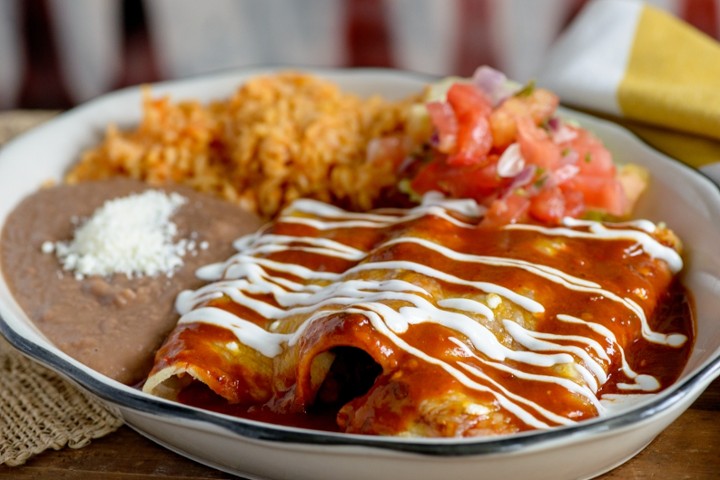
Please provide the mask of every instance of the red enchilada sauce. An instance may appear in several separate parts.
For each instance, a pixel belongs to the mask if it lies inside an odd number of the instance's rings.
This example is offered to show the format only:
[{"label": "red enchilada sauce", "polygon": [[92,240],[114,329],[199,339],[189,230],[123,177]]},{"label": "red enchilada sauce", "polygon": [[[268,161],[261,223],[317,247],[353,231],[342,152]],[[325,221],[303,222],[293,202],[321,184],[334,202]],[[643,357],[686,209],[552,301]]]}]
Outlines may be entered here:
[{"label": "red enchilada sauce", "polygon": [[[156,357],[156,363],[146,388],[151,391],[158,385],[151,376],[171,367],[186,387],[178,387],[177,397],[181,402],[246,418],[286,425],[369,434],[444,436],[490,435],[563,425],[605,414],[609,406],[599,398],[654,393],[670,385],[681,373],[693,344],[693,323],[689,296],[675,276],[681,265],[673,234],[646,221],[614,225],[570,220],[558,228],[518,225],[492,229],[477,228],[478,217],[446,204],[368,214],[352,214],[312,201],[300,201],[268,229],[239,243],[239,253],[224,263],[205,267],[204,277],[223,281],[182,295],[177,303],[184,316]],[[210,387],[187,381],[187,371]],[[257,357],[251,361],[242,361],[249,351]]]}]

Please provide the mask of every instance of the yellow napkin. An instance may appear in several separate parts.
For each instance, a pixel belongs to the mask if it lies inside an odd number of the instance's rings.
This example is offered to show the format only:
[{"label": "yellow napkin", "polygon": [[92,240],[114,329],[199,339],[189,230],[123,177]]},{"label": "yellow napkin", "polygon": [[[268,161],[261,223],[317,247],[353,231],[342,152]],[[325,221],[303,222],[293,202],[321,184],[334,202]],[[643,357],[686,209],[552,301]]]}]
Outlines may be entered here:
[{"label": "yellow napkin", "polygon": [[649,144],[669,155],[711,173],[720,173],[720,44],[714,40],[668,13],[639,1],[629,0],[595,0],[585,8],[551,49],[538,76],[538,83],[557,92],[565,104],[617,119]]}]

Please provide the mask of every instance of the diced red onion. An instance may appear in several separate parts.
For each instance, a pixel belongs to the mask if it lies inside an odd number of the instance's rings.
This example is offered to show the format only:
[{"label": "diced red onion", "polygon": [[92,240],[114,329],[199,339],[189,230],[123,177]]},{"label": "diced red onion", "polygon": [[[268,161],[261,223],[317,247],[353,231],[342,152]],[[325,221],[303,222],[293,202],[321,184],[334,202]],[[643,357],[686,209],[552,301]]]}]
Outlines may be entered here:
[{"label": "diced red onion", "polygon": [[548,126],[551,131],[556,131],[560,128],[561,122],[561,120],[557,117],[550,117],[547,122]]},{"label": "diced red onion", "polygon": [[559,144],[565,143],[574,140],[577,136],[577,132],[563,124],[562,124],[556,129],[551,129],[551,136],[554,143]]},{"label": "diced red onion", "polygon": [[473,76],[473,83],[488,96],[494,106],[496,106],[509,97],[516,93],[520,88],[520,86],[509,81],[503,73],[488,66],[483,65],[479,67],[475,72]]},{"label": "diced red onion", "polygon": [[517,176],[525,167],[525,160],[521,155],[519,144],[516,142],[506,148],[502,155],[500,157],[497,164],[497,172],[500,177],[505,178],[511,178]]},{"label": "diced red onion", "polygon": [[569,127],[558,117],[551,117],[547,122],[551,138],[555,144],[560,144],[571,141],[577,137],[577,132]]},{"label": "diced red onion", "polygon": [[568,148],[566,153],[562,156],[561,161],[561,165],[569,165],[576,164],[579,159],[579,155],[576,150],[572,148]]},{"label": "diced red onion", "polygon": [[499,198],[505,198],[518,189],[526,187],[534,181],[538,166],[531,164],[525,167],[520,173],[513,178],[511,183],[500,192]]},{"label": "diced red onion", "polygon": [[434,147],[438,147],[440,142],[440,138],[438,133],[437,132],[433,132],[430,139],[430,145]]},{"label": "diced red onion", "polygon": [[523,187],[531,183],[534,178],[535,174],[537,170],[537,166],[532,164],[525,167],[519,174],[515,176],[510,186],[510,191],[514,190],[514,189]]}]

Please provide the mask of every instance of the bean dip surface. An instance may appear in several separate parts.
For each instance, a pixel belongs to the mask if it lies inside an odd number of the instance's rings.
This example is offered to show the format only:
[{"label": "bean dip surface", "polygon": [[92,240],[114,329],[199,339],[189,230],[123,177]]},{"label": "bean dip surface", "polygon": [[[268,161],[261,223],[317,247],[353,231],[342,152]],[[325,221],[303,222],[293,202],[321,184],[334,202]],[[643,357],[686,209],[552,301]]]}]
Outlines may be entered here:
[{"label": "bean dip surface", "polygon": [[207,242],[207,249],[198,248],[184,256],[184,263],[172,276],[162,275],[131,278],[119,273],[108,277],[90,276],[78,280],[73,273],[64,271],[56,256],[42,251],[42,243],[71,240],[78,221],[88,217],[106,201],[154,188],[142,182],[120,178],[41,189],[25,199],[9,216],[3,229],[0,250],[2,272],[18,303],[46,336],[64,352],[97,371],[126,384],[136,384],[144,378],[150,369],[154,353],[178,320],[174,307],[175,298],[181,290],[198,288],[202,283],[194,276],[198,267],[225,259],[233,253],[232,240],[256,230],[262,223],[257,217],[230,203],[181,187],[162,187],[166,191],[176,191],[189,200],[171,218],[178,228],[177,238],[194,238],[198,243]]}]

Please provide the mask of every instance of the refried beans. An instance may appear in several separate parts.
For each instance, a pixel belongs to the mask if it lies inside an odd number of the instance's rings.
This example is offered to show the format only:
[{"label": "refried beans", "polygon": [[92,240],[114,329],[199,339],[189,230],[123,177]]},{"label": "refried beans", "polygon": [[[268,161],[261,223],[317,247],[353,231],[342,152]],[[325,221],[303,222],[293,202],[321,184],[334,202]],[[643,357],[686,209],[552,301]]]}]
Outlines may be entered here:
[{"label": "refried beans", "polygon": [[[118,178],[41,189],[24,200],[9,216],[3,229],[0,247],[0,258],[3,274],[17,302],[45,335],[60,349],[91,368],[123,383],[131,385],[141,382],[151,368],[154,353],[179,319],[174,307],[175,298],[181,290],[198,288],[203,283],[195,277],[195,270],[203,265],[224,260],[234,253],[232,241],[259,228],[261,221],[254,215],[232,204],[183,187],[152,187],[143,182]],[[44,241],[70,241],[78,220],[87,218],[106,201],[150,189],[179,193],[188,200],[171,218],[178,228],[177,238],[194,238],[199,242],[207,242],[208,249],[199,249],[185,255],[183,264],[172,276],[162,275],[131,278],[119,273],[108,277],[90,276],[77,280],[73,273],[64,271],[55,255],[41,252]]]}]

